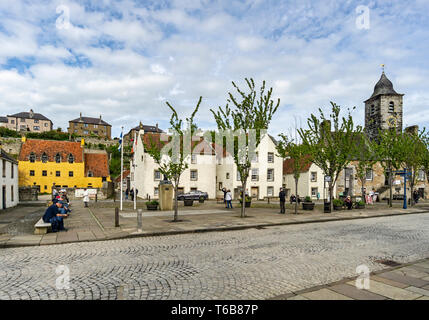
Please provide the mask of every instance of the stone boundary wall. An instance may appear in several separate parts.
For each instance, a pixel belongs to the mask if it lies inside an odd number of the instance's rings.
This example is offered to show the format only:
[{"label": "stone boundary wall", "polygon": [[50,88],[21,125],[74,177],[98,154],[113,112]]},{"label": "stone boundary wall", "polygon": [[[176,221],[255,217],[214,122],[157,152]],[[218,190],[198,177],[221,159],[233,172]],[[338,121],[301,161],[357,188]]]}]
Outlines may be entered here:
[{"label": "stone boundary wall", "polygon": [[38,199],[38,191],[37,187],[19,187],[19,201],[37,201]]},{"label": "stone boundary wall", "polygon": [[21,140],[21,138],[7,137],[0,137],[0,143],[3,150],[8,153],[14,155],[18,155],[20,151],[22,143]]}]

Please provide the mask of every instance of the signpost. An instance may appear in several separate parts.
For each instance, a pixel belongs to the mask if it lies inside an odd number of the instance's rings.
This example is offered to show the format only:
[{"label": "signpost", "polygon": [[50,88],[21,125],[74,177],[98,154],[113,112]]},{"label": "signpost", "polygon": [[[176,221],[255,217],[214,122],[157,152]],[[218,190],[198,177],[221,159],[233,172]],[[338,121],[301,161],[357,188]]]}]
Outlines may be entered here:
[{"label": "signpost", "polygon": [[406,167],[405,169],[401,171],[397,171],[395,172],[396,174],[404,177],[404,194],[403,205],[403,209],[407,209],[407,202],[406,189],[407,177],[411,178],[411,172],[407,171]]}]

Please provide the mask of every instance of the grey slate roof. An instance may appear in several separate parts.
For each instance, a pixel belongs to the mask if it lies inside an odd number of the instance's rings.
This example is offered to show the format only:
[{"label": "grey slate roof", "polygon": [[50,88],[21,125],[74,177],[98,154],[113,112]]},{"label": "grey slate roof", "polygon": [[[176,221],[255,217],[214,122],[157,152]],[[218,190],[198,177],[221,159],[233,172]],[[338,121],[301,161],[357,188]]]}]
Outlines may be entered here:
[{"label": "grey slate roof", "polygon": [[[163,133],[163,130],[155,126],[145,125],[142,124],[141,127],[144,131],[145,133],[149,132],[156,133]],[[140,130],[140,125],[137,126],[129,130],[130,131],[126,134],[128,135],[133,131],[131,130],[136,130],[136,131]]]},{"label": "grey slate roof", "polygon": [[49,121],[53,122],[52,121],[43,115],[39,113],[33,113],[33,117],[30,117],[30,112],[21,112],[12,115],[8,115],[8,117],[24,118],[27,119],[46,120]]},{"label": "grey slate roof", "polygon": [[18,161],[12,157],[2,149],[0,149],[0,159],[4,159],[10,162],[12,162],[16,164],[18,164]]},{"label": "grey slate roof", "polygon": [[387,78],[384,72],[383,72],[380,79],[377,83],[374,88],[374,91],[370,99],[380,95],[388,95],[386,94],[395,95],[400,95],[394,90],[392,82]]},{"label": "grey slate roof", "polygon": [[99,125],[97,124],[109,126],[112,126],[103,120],[99,118],[85,117],[80,117],[78,118],[70,121],[68,122],[76,123],[80,123],[95,124]]},{"label": "grey slate roof", "polygon": [[8,118],[6,117],[0,116],[0,122],[3,123],[8,123]]}]

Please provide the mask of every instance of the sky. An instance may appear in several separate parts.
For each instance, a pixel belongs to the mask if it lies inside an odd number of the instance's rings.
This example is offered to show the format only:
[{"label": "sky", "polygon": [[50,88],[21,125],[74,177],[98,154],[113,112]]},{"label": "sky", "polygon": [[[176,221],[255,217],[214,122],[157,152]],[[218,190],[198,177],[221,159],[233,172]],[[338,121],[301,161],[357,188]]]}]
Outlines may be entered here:
[{"label": "sky", "polygon": [[273,97],[282,101],[268,131],[275,136],[280,133],[292,134],[297,127],[306,126],[306,119],[320,108],[328,111],[331,100],[345,108],[356,107],[353,116],[357,124],[364,124],[364,100],[370,97],[381,74],[381,64],[385,64],[386,75],[393,82],[396,92],[404,94],[404,125],[429,126],[429,18],[429,0],[406,1],[298,0],[176,0],[166,1],[64,0],[52,1],[0,0],[0,116],[33,110],[50,118],[56,126],[66,130],[69,121],[82,115],[102,118],[112,125],[112,136],[119,136],[122,125],[125,132],[140,123],[168,128],[170,115],[166,102],[170,102],[182,117],[189,116],[201,95],[203,99],[196,121],[201,129],[214,129],[215,123],[210,110],[225,105],[234,80],[244,90],[246,78],[253,78],[258,88],[264,79],[273,90]]}]

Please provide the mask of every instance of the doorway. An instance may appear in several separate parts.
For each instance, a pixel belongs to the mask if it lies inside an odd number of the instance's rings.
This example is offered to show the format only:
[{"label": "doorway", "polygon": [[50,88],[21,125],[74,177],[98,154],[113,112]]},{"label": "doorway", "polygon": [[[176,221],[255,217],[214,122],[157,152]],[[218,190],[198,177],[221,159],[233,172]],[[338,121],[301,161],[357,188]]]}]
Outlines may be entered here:
[{"label": "doorway", "polygon": [[251,197],[254,198],[259,199],[259,187],[251,187]]},{"label": "doorway", "polygon": [[6,209],[6,186],[2,186],[2,209]]}]

